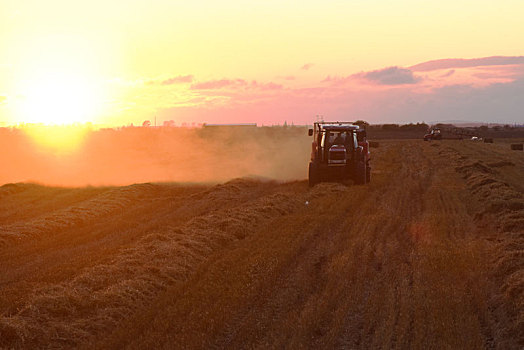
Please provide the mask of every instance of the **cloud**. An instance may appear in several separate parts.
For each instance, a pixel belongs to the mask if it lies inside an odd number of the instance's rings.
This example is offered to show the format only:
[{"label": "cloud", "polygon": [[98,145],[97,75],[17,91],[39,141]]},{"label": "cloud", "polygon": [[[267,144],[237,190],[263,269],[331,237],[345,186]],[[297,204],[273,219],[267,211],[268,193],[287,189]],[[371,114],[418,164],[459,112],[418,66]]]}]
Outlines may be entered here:
[{"label": "cloud", "polygon": [[308,63],[306,64],[305,64],[299,69],[304,70],[306,71],[310,69],[315,65],[312,63]]},{"label": "cloud", "polygon": [[252,87],[257,89],[266,91],[273,90],[279,90],[283,88],[284,87],[280,84],[277,84],[272,82],[266,83],[259,83],[255,81],[254,80],[251,84]]},{"label": "cloud", "polygon": [[239,85],[243,86],[247,84],[246,80],[240,79],[233,79],[235,80],[227,79],[221,79],[219,80],[213,80],[196,83],[192,84],[191,87],[192,90],[202,90],[221,89],[226,87],[230,87],[235,85]]},{"label": "cloud", "polygon": [[279,76],[276,78],[288,81],[291,81],[296,79],[296,77],[292,75],[287,75],[289,76]]},{"label": "cloud", "polygon": [[463,68],[483,66],[508,65],[524,64],[524,56],[490,56],[492,57],[487,57],[471,59],[445,59],[433,60],[414,65],[408,68],[412,71],[427,71],[443,69],[458,68]]},{"label": "cloud", "polygon": [[[409,69],[394,67],[387,68],[346,77],[329,77],[317,84],[295,88],[289,87],[281,88],[278,84],[249,82],[235,91],[235,83],[227,88],[232,90],[205,91],[201,92],[212,96],[227,96],[227,98],[205,105],[197,105],[165,111],[165,116],[182,115],[189,121],[205,120],[211,122],[243,122],[276,123],[291,119],[297,124],[311,123],[311,115],[320,114],[329,120],[362,119],[375,123],[387,123],[452,120],[510,123],[521,121],[524,108],[524,77],[509,81],[492,82],[481,86],[468,79],[455,79],[455,75],[462,74],[464,69],[449,70],[436,74],[431,78],[425,78],[422,84],[413,84],[421,78],[412,75]],[[270,92],[262,91],[263,88],[275,88]],[[368,80],[379,84],[368,84]],[[226,80],[233,83],[238,80]]]},{"label": "cloud", "polygon": [[454,74],[455,73],[455,69],[452,69],[448,71],[440,76],[442,78],[448,77]]},{"label": "cloud", "polygon": [[442,120],[444,119],[489,122],[511,123],[523,120],[522,113],[524,109],[524,100],[520,97],[524,95],[524,81],[523,79],[507,83],[498,83],[485,87],[477,88],[467,85],[446,86],[436,90],[431,94],[425,97],[415,96],[418,100],[417,104],[402,110],[400,107],[398,113],[409,114],[413,120],[417,116],[423,116],[429,120]]},{"label": "cloud", "polygon": [[356,76],[349,76],[345,77],[337,76],[327,76],[326,78],[321,81],[321,83],[328,83],[332,85],[342,85],[347,83],[351,81]]},{"label": "cloud", "polygon": [[254,80],[250,82],[243,79],[222,79],[218,80],[213,80],[196,83],[192,84],[190,88],[193,90],[211,90],[232,89],[253,90],[253,89],[266,91],[271,90],[279,90],[283,88],[282,84],[277,84],[272,82],[266,83],[260,83]]},{"label": "cloud", "polygon": [[168,79],[161,82],[161,85],[169,85],[181,83],[191,83],[193,80],[193,76],[191,75],[187,75],[183,76],[179,76],[171,78]]},{"label": "cloud", "polygon": [[415,84],[421,80],[421,78],[415,76],[411,70],[404,68],[395,66],[373,71],[361,73],[359,76],[369,81],[382,85],[396,85],[411,84]]},{"label": "cloud", "polygon": [[[311,122],[311,115],[322,114],[327,119],[339,120],[352,119],[363,119],[376,123],[387,123],[441,120],[455,120],[512,122],[521,121],[524,108],[524,64],[518,65],[501,65],[449,68],[419,73],[408,68],[395,66],[348,75],[331,75],[314,82],[304,80],[298,74],[295,81],[288,81],[285,74],[278,76],[272,81],[261,81],[227,77],[210,80],[192,80],[186,89],[164,89],[155,94],[138,93],[135,101],[139,106],[141,95],[151,99],[163,118],[189,122],[196,121],[221,122],[248,122],[275,123],[292,120],[297,124]],[[480,61],[495,63],[498,59],[486,58]],[[154,104],[148,100],[148,105]]]},{"label": "cloud", "polygon": [[466,84],[444,86],[421,92],[409,85],[401,85],[393,89],[350,89],[343,87],[330,85],[283,89],[270,94],[249,90],[238,91],[227,99],[186,106],[178,106],[163,110],[160,115],[165,119],[184,118],[179,121],[236,122],[281,123],[285,120],[301,124],[312,123],[315,114],[323,115],[326,120],[348,120],[363,119],[373,123],[392,123],[405,122],[455,120],[508,123],[522,122],[522,110],[524,110],[524,78],[513,82],[497,83],[482,87],[478,87]]},{"label": "cloud", "polygon": [[151,80],[146,83],[148,85],[160,85],[164,86],[177,84],[190,83],[193,81],[193,75],[183,75],[161,80]]}]

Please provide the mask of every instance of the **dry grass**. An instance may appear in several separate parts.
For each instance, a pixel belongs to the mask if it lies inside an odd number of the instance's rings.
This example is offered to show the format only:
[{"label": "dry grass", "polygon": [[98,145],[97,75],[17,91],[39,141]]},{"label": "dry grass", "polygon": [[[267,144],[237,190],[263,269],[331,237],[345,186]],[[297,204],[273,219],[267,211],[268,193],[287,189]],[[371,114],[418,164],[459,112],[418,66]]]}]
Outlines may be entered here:
[{"label": "dry grass", "polygon": [[141,184],[125,187],[69,189],[20,184],[0,187],[0,215],[0,347],[29,348],[47,347],[124,348],[450,348],[522,348],[524,269],[522,252],[524,207],[519,174],[524,164],[521,154],[498,142],[492,144],[459,142],[385,141],[373,152],[373,181],[364,187],[347,184],[322,184],[309,190],[305,181],[282,183],[242,178],[218,185]]},{"label": "dry grass", "polygon": [[475,217],[479,225],[487,228],[489,239],[497,242],[494,258],[490,261],[490,276],[498,287],[490,301],[490,307],[496,311],[494,316],[499,322],[496,332],[500,348],[524,348],[524,199],[522,193],[522,170],[524,170],[524,156],[502,149],[507,144],[503,143],[498,149],[487,151],[486,146],[479,145],[477,149],[466,144],[461,147],[454,147],[448,150],[451,159],[457,160],[467,154],[468,162],[464,165],[456,168],[464,176],[468,189],[479,202]]}]

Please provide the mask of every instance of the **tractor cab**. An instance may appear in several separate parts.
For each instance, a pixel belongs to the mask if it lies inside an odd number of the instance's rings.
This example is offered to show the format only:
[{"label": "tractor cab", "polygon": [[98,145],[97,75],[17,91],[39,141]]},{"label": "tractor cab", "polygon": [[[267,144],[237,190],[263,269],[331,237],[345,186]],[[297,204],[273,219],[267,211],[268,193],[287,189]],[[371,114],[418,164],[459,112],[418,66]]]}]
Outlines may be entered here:
[{"label": "tractor cab", "polygon": [[358,145],[355,130],[357,130],[358,126],[336,125],[331,125],[322,125],[317,128],[316,138],[314,138],[314,153],[311,157],[317,157],[322,163],[326,163],[332,166],[338,166],[345,165],[353,156]]},{"label": "tractor cab", "polygon": [[[359,126],[348,122],[317,122],[312,129],[309,129],[309,135],[313,137],[311,156],[310,175],[313,171],[313,178],[312,185],[323,180],[321,179],[340,178],[346,178],[354,175],[356,167],[362,162],[366,163],[368,148],[363,146],[362,144],[368,145],[365,139],[365,130],[359,130]],[[356,181],[361,183],[361,178]]]}]

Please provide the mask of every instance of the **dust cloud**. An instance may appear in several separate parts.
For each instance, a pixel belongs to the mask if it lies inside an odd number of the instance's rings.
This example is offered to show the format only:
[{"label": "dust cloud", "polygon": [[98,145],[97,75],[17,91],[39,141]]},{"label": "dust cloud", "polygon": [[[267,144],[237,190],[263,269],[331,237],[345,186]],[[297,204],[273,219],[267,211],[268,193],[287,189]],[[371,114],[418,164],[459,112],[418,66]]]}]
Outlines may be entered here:
[{"label": "dust cloud", "polygon": [[159,128],[127,127],[118,129],[87,130],[79,146],[69,152],[66,146],[61,149],[51,149],[40,144],[23,129],[11,128],[0,128],[0,165],[0,184],[22,182],[32,182],[56,186],[78,186],[125,185],[144,182],[222,182],[236,177],[255,176],[279,180],[305,179],[307,175],[307,164],[310,153],[310,140],[305,127],[220,127],[186,128],[165,127]]}]

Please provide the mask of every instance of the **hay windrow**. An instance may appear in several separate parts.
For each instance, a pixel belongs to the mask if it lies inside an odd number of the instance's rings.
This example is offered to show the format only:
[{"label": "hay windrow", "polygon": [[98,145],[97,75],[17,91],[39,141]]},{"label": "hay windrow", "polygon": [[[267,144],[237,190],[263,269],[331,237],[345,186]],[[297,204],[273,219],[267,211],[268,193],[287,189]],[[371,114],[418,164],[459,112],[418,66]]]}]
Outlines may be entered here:
[{"label": "hay windrow", "polygon": [[[499,242],[497,252],[493,266],[492,277],[499,282],[500,289],[498,296],[493,298],[493,306],[499,314],[504,314],[508,316],[508,328],[501,331],[501,337],[505,337],[509,334],[519,334],[519,343],[524,345],[524,295],[523,291],[524,279],[524,200],[522,192],[501,179],[501,173],[505,167],[516,167],[515,161],[501,160],[485,164],[482,160],[471,160],[466,164],[460,164],[459,157],[450,157],[455,164],[455,170],[463,175],[468,189],[481,205],[476,217],[484,225],[496,228],[495,239]],[[457,150],[449,149],[449,154],[460,154]]]},{"label": "hay windrow", "polygon": [[[48,212],[32,219],[0,226],[0,248],[5,247],[25,239],[38,239],[46,237],[62,230],[78,226],[113,215],[120,215],[125,209],[139,203],[150,203],[162,197],[164,189],[161,185],[145,183],[110,189],[94,197],[74,204],[65,208]],[[201,205],[206,207],[225,205],[229,203],[236,203],[248,194],[252,195],[257,193],[256,188],[262,189],[271,183],[264,184],[255,179],[241,178],[217,185],[209,189],[192,194],[189,199],[201,202]],[[26,188],[25,184],[16,184],[15,188]]]},{"label": "hay windrow", "polygon": [[[186,280],[199,264],[215,251],[224,247],[236,240],[245,239],[265,223],[294,211],[302,203],[302,199],[283,193],[275,193],[260,198],[240,207],[214,211],[206,215],[194,218],[181,227],[166,227],[148,234],[131,247],[121,251],[119,255],[91,268],[86,269],[73,279],[67,282],[43,287],[34,291],[26,304],[15,314],[0,317],[0,329],[3,336],[0,345],[10,347],[23,347],[27,344],[44,344],[56,346],[74,346],[101,332],[106,331],[136,310],[148,304],[153,296],[164,290],[169,286]],[[237,180],[230,183],[218,186],[206,193],[207,198],[234,198],[236,193],[242,193],[246,186],[253,186],[257,184],[249,180]],[[140,192],[139,187],[124,190],[130,195],[124,199],[131,200]],[[98,204],[105,203],[98,198]]]},{"label": "hay windrow", "polygon": [[150,184],[138,184],[110,190],[102,193],[94,198],[79,203],[72,206],[37,217],[32,220],[13,224],[0,226],[0,246],[5,246],[22,239],[31,238],[36,239],[76,225],[81,225],[86,222],[115,213],[137,201],[150,201],[154,200],[156,185]]}]

